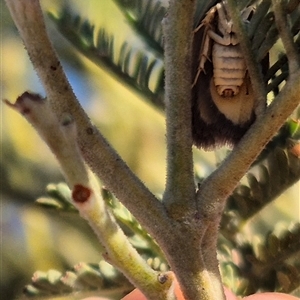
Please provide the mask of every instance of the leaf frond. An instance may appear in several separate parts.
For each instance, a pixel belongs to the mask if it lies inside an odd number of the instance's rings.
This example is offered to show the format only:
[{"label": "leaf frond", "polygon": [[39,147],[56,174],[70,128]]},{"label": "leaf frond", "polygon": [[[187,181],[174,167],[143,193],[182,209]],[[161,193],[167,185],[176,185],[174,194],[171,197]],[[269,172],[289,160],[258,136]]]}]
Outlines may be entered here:
[{"label": "leaf frond", "polygon": [[273,229],[264,236],[255,234],[239,239],[238,243],[233,243],[222,236],[219,240],[218,245],[221,269],[224,282],[236,295],[245,296],[259,292],[266,291],[274,291],[286,293],[291,293],[300,288],[300,265],[297,259],[300,252],[300,240],[299,242],[300,227],[300,223],[294,223],[278,222]]},{"label": "leaf frond", "polygon": [[[258,62],[262,61],[268,54],[279,38],[278,31],[275,22],[274,14],[272,10],[271,1],[269,0],[263,0],[256,6],[256,10],[247,27],[248,35],[252,45],[252,50],[255,55]],[[269,69],[267,70],[264,78],[267,85],[267,92],[273,92],[275,96],[279,93],[279,85],[282,89],[282,82],[286,80],[289,74],[287,59],[285,53],[282,53]],[[288,17],[290,21],[290,29],[294,39],[296,47],[300,50],[300,39],[299,35],[300,25],[299,27],[300,19],[300,4],[296,5],[291,1],[287,6]]]},{"label": "leaf frond", "polygon": [[267,155],[263,162],[251,169],[246,176],[248,184],[240,183],[228,200],[221,223],[221,233],[234,240],[233,236],[238,232],[244,222],[260,211],[265,206],[272,201],[276,199],[281,193],[300,179],[300,156],[298,156],[289,148],[284,149],[280,147],[277,147]]},{"label": "leaf frond", "polygon": [[[265,81],[268,82],[267,89],[268,93],[272,91],[276,96],[279,92],[279,86],[285,81],[286,81],[289,75],[288,62],[286,55],[287,54],[280,54],[278,59],[270,68],[267,73],[265,77]],[[295,44],[299,53],[300,53],[300,36],[299,34],[296,40],[295,39]]]},{"label": "leaf frond", "polygon": [[118,5],[125,16],[127,21],[142,40],[144,40],[149,47],[156,51],[161,55],[163,55],[163,36],[162,31],[161,22],[166,13],[166,7],[158,0],[134,0],[130,1],[118,0],[113,1]]},{"label": "leaf frond", "polygon": [[[76,292],[83,292],[94,291],[102,295],[110,293],[130,292],[133,288],[126,278],[114,267],[102,260],[98,264],[80,263],[64,273],[59,272],[55,270],[50,270],[47,272],[38,271],[33,275],[31,283],[25,287],[24,292],[28,297],[46,297],[58,295],[69,295]],[[149,265],[155,270],[163,272],[169,270],[169,267],[163,253],[157,244],[150,235],[146,232],[132,215],[107,189],[103,188],[101,191],[102,196],[107,206],[113,213],[118,223],[132,244]],[[71,202],[71,192],[66,183],[61,183],[57,184],[48,184],[46,191],[47,195],[36,200],[36,203],[48,209],[54,209],[59,211],[64,214],[69,213],[79,217],[78,211]]]},{"label": "leaf frond", "polygon": [[63,273],[53,269],[46,272],[38,271],[35,272],[32,278],[32,282],[24,288],[24,295],[30,298],[49,299],[53,299],[52,297],[65,295],[66,296],[76,293],[77,295],[81,292],[92,292],[97,293],[100,295],[119,294],[119,296],[131,291],[133,287],[129,281],[125,277],[125,276],[103,260],[96,264],[86,263],[82,262],[77,264],[71,269]]},{"label": "leaf frond", "polygon": [[[160,0],[133,0],[129,1],[119,0],[114,0],[124,14],[127,20],[132,27],[135,31],[148,45],[148,46],[162,55],[163,55],[163,39],[162,28],[161,23],[167,11],[166,5],[165,7]],[[195,18],[195,28],[197,27],[204,17],[208,10],[218,2],[218,0],[211,0],[207,1],[197,1],[196,7]]]},{"label": "leaf frond", "polygon": [[247,277],[255,289],[270,290],[278,291],[286,293],[290,293],[299,287],[300,267],[296,257],[300,254],[300,242],[299,238],[300,232],[300,223],[291,223],[290,225],[285,223],[278,223],[272,231],[265,236],[259,236],[255,235],[248,243],[240,246],[241,256],[245,259],[240,265],[240,270],[243,276]]},{"label": "leaf frond", "polygon": [[[136,49],[125,41],[119,51],[115,47],[115,42],[113,36],[109,35],[103,28],[96,30],[94,25],[87,20],[83,19],[78,14],[73,14],[71,9],[67,6],[65,6],[58,17],[49,15],[56,25],[58,29],[80,52],[86,56],[96,64],[108,70],[110,74],[116,76],[136,91],[140,93],[156,106],[163,108],[163,66],[161,58],[156,58],[144,49]],[[156,81],[151,78],[156,76]]]}]

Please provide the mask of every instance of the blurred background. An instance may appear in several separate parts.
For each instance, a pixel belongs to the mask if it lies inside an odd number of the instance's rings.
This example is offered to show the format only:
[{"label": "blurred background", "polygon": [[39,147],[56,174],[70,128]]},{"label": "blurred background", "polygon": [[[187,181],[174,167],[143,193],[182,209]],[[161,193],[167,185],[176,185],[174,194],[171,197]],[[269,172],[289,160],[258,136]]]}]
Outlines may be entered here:
[{"label": "blurred background", "polygon": [[[88,226],[77,218],[52,211],[48,211],[34,204],[35,199],[44,195],[47,185],[64,181],[57,163],[52,154],[33,129],[20,115],[1,102],[1,203],[1,299],[15,299],[20,297],[23,286],[29,283],[33,273],[37,270],[46,271],[50,269],[64,270],[81,261],[98,262],[101,257],[101,247]],[[146,102],[137,94],[77,52],[62,36],[55,28],[50,19],[46,16],[49,34],[60,57],[65,70],[77,97],[93,121],[108,140],[116,149],[130,167],[153,192],[158,195],[163,192],[165,177],[165,130],[163,113]],[[28,90],[44,95],[44,91],[33,69],[3,0],[1,0],[1,99],[7,99],[13,102],[19,95]],[[144,45],[133,33],[113,1],[97,0],[75,1],[67,1],[73,9],[91,21],[97,27],[103,27],[115,37],[116,44],[121,44],[125,39],[138,48]],[[268,224],[274,224],[274,211],[280,220],[299,219],[299,184],[285,192],[278,203],[261,212],[265,216],[258,221],[253,218],[252,223],[256,223],[259,231],[268,230]],[[215,164],[223,158],[227,151],[221,150],[215,153],[206,153],[195,149],[196,172],[202,176],[207,175],[215,168]],[[43,10],[55,14],[66,1],[42,0]],[[286,200],[291,198],[295,199],[293,207],[284,205]]]}]

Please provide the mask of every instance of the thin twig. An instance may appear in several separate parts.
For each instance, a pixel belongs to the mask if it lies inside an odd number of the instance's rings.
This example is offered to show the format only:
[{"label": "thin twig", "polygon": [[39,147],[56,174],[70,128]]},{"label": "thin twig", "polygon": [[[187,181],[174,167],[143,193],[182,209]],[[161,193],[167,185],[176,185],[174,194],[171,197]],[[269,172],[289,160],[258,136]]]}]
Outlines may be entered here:
[{"label": "thin twig", "polygon": [[275,18],[275,20],[279,34],[286,52],[287,60],[288,58],[289,72],[290,76],[296,72],[300,67],[300,56],[297,50],[297,48],[294,42],[293,35],[291,34],[291,30],[288,23],[287,17],[287,13],[285,13],[285,9],[283,5],[283,1],[277,0],[272,0]]},{"label": "thin twig", "polygon": [[133,247],[117,223],[114,217],[107,209],[101,195],[101,190],[95,178],[85,165],[77,143],[77,138],[76,125],[70,116],[66,115],[64,119],[60,121],[53,112],[47,100],[42,99],[39,95],[31,94],[27,92],[18,98],[15,104],[7,103],[25,116],[25,117],[41,135],[58,160],[64,172],[66,178],[72,191],[72,202],[79,211],[80,215],[87,220],[105,248],[110,262],[120,270],[134,285],[138,287],[151,299],[158,299],[165,300],[173,280],[164,283],[160,283],[158,279],[158,273],[153,270],[149,266]]},{"label": "thin twig", "polygon": [[168,13],[163,23],[165,58],[165,101],[167,141],[167,180],[165,193],[163,198],[163,202],[171,216],[176,219],[180,219],[191,212],[195,211],[193,166],[192,149],[191,118],[191,84],[192,80],[191,73],[191,62],[193,30],[193,17],[195,9],[195,1],[171,1],[169,7]]}]

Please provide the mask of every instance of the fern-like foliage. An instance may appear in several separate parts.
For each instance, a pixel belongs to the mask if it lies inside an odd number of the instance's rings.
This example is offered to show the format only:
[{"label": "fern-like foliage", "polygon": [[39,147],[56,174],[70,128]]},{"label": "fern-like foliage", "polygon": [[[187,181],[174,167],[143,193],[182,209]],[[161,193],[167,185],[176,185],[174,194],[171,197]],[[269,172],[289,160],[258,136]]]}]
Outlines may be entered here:
[{"label": "fern-like foliage", "polygon": [[[300,179],[300,159],[293,151],[294,146],[290,149],[285,149],[278,147],[269,153],[263,162],[251,169],[246,176],[248,184],[240,183],[228,200],[226,208],[224,212],[221,224],[221,232],[227,236],[232,236],[240,230],[241,225],[257,213],[265,206],[275,199],[284,191]],[[299,148],[299,143],[295,146]]]},{"label": "fern-like foliage", "polygon": [[[268,82],[267,89],[268,93],[272,91],[276,96],[279,92],[279,85],[287,79],[289,74],[287,58],[285,54],[280,54],[278,60],[270,67],[265,76],[265,82]],[[299,35],[298,36],[295,41],[295,45],[300,53],[300,40],[299,29],[297,33]],[[300,8],[298,14],[300,16]],[[300,22],[300,17],[299,18],[298,22],[299,20]]]},{"label": "fern-like foliage", "polygon": [[[256,8],[256,10],[248,26],[248,32],[249,38],[252,42],[252,49],[255,54],[256,52],[257,61],[261,61],[267,55],[278,39],[278,30],[274,21],[274,13],[270,10],[271,4],[271,0],[263,0]],[[278,94],[279,86],[288,76],[287,60],[286,56],[283,52],[278,59],[269,69],[266,73],[265,78],[264,78],[267,85],[267,92],[273,91],[275,95]],[[293,1],[291,1],[287,6],[288,15],[291,21],[291,32],[294,37],[296,37],[295,42],[296,46],[300,49],[300,38],[299,34],[300,14],[300,6],[294,5]]]},{"label": "fern-like foliage", "polygon": [[[298,117],[297,116],[300,112],[300,107],[295,111],[294,116],[295,114],[295,119],[293,118],[288,119],[278,132],[265,147],[254,163],[254,166],[258,164],[270,154],[273,150],[274,152],[275,148],[279,147],[283,149],[288,149],[293,152],[300,139],[300,130],[299,132],[300,121]],[[297,152],[294,156],[298,156]]]},{"label": "fern-like foliage", "polygon": [[[154,240],[150,236],[140,225],[136,219],[107,189],[103,188],[102,191],[102,195],[104,200],[113,213],[117,221],[131,242],[141,255],[143,255],[146,259],[159,257],[161,262],[162,263],[166,264],[163,253]],[[37,204],[41,205],[45,208],[52,209],[67,213],[77,214],[79,219],[78,211],[71,202],[71,191],[65,183],[61,183],[57,184],[49,184],[46,191],[47,195],[36,200]]]},{"label": "fern-like foliage", "polygon": [[[72,11],[69,6],[64,6],[58,17],[50,15],[59,30],[78,50],[98,65],[102,66],[136,90],[157,107],[163,108],[163,46],[161,22],[165,14],[166,9],[159,0],[143,1],[131,0],[133,1],[115,0],[132,28],[146,44],[149,49],[135,49],[125,42],[117,52],[119,57],[115,59],[114,38],[103,29],[95,30],[95,26]],[[240,10],[251,4],[255,6],[256,11],[247,26],[249,38],[258,62],[264,59],[278,39],[278,32],[274,20],[274,14],[270,8],[271,4],[270,0],[262,1],[239,1]],[[279,86],[288,76],[288,72],[286,55],[282,53],[279,58],[266,73],[265,80],[268,92],[278,93]],[[296,45],[300,48],[299,26],[300,22],[300,7],[294,4],[291,0],[287,7],[291,24],[291,32],[295,38]],[[219,1],[198,1],[195,17],[195,27],[199,25],[209,9]],[[150,77],[156,81],[155,87],[150,89]],[[160,68],[158,72],[154,72],[156,67]],[[156,58],[152,57],[149,53],[154,54]]]},{"label": "fern-like foliage", "polygon": [[299,238],[300,232],[300,223],[287,224],[283,223],[278,223],[273,231],[269,232],[266,236],[256,236],[239,248],[240,253],[243,261],[239,264],[242,276],[246,277],[254,290],[260,289],[269,290],[275,290],[287,293],[290,293],[297,288],[299,288],[300,268],[299,262],[296,258],[300,255],[300,242]]},{"label": "fern-like foliage", "polygon": [[299,239],[300,229],[300,223],[285,223],[279,222],[272,231],[265,236],[257,234],[249,237],[248,239],[244,238],[234,245],[228,240],[223,237],[219,241],[219,252],[221,267],[224,283],[232,289],[238,295],[247,295],[252,294],[258,291],[275,291],[287,293],[292,293],[296,291],[300,288],[300,267],[298,259],[300,252],[300,243]]},{"label": "fern-like foliage", "polygon": [[129,281],[119,272],[109,264],[102,260],[97,264],[78,263],[71,269],[63,273],[56,270],[50,270],[46,272],[37,271],[33,275],[31,284],[27,285],[24,289],[24,293],[28,298],[45,296],[49,300],[49,296],[68,295],[78,292],[87,292],[92,291],[100,293],[101,295],[120,296],[124,295],[133,289],[133,287]]},{"label": "fern-like foliage", "polygon": [[[102,28],[96,31],[94,25],[87,20],[83,20],[78,14],[72,14],[72,10],[68,6],[64,6],[59,16],[49,15],[55,23],[60,32],[83,54],[93,61],[93,62],[109,71],[135,90],[143,95],[147,99],[151,101],[156,106],[163,107],[163,95],[162,91],[163,75],[163,70],[161,58],[156,58],[144,49],[137,49],[124,42],[118,52],[118,57],[115,59],[115,42],[113,36],[110,35]],[[150,88],[150,78],[155,73],[157,84]]]},{"label": "fern-like foliage", "polygon": [[[273,12],[269,12],[266,16],[264,23],[259,24],[255,29],[258,34],[253,35],[253,44],[257,49],[258,54],[258,58],[262,58],[269,51],[271,46],[277,41],[278,37],[278,31],[274,23],[274,17]],[[275,95],[279,93],[279,86],[283,81],[287,79],[289,73],[286,55],[282,53],[279,57],[277,61],[271,66],[267,73],[265,77],[265,82],[268,82],[267,92],[273,91]],[[300,6],[295,6],[291,0],[287,8],[289,12],[289,17],[291,21],[291,32],[295,39],[295,44],[300,52],[300,37],[299,33],[300,29]],[[265,32],[264,28],[268,28],[268,32]],[[262,35],[266,34],[267,37]],[[267,3],[269,1],[264,1]],[[258,28],[263,28],[259,30]]]},{"label": "fern-like foliage", "polygon": [[162,28],[160,23],[166,13],[166,7],[162,5],[161,1],[153,0],[134,0],[130,1],[118,0],[114,0],[118,5],[125,16],[127,21],[131,26],[140,38],[144,40],[149,47],[156,51],[159,55],[163,55],[163,37]]},{"label": "fern-like foliage", "polygon": [[[50,270],[46,272],[37,271],[33,276],[31,284],[27,285],[24,290],[25,294],[29,297],[69,294],[80,291],[96,291],[100,294],[117,293],[120,299],[120,293],[126,293],[134,288],[123,275],[116,269],[102,259],[99,264],[81,263],[77,264],[71,269],[63,273],[55,270]],[[107,189],[102,189],[102,196],[108,206],[112,211],[116,219],[126,235],[136,249],[153,269],[160,271],[165,271],[169,269],[168,265],[161,250],[156,243],[131,214]],[[46,191],[47,195],[36,200],[36,203],[48,209],[53,209],[68,214],[76,215],[80,218],[77,210],[71,203],[71,191],[65,183],[49,184]]]},{"label": "fern-like foliage", "polygon": [[[280,222],[265,236],[255,235],[247,239],[240,237],[240,224],[252,215],[252,211],[247,215],[245,210],[238,208],[229,210],[228,206],[221,225],[218,249],[224,283],[238,294],[244,296],[262,290],[277,291],[289,293],[299,288],[300,268],[296,258],[300,253],[300,223],[295,223],[288,224]],[[52,270],[45,272],[37,272],[33,275],[32,283],[25,288],[26,295],[31,296],[51,295],[64,293],[68,294],[78,291],[90,291],[97,290],[99,294],[107,292],[112,289],[116,291],[128,291],[133,288],[124,277],[113,267],[101,260],[99,264],[92,264],[80,263],[64,273]],[[104,199],[133,245],[153,269],[165,272],[169,267],[163,254],[155,242],[121,203],[107,190],[103,188],[102,193]],[[64,182],[56,185],[50,184],[47,189],[47,196],[38,199],[37,203],[49,209],[54,209],[73,214],[78,212],[70,203],[71,192]],[[300,163],[298,159],[298,168],[300,168]],[[259,203],[264,202],[261,198]],[[250,199],[255,202],[254,198]],[[249,205],[249,209],[253,207]]]}]

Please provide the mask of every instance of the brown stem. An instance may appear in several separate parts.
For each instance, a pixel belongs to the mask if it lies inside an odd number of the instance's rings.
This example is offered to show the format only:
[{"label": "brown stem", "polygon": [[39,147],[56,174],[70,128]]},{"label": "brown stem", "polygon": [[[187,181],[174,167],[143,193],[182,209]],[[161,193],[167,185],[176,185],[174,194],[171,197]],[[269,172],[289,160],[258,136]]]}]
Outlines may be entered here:
[{"label": "brown stem", "polygon": [[163,21],[165,60],[165,89],[167,145],[167,179],[163,202],[168,211],[169,215],[176,219],[180,219],[189,214],[195,212],[195,199],[192,148],[191,119],[191,84],[192,80],[191,73],[192,66],[191,62],[193,29],[193,18],[195,7],[195,1],[170,1],[170,3],[167,15]]}]

